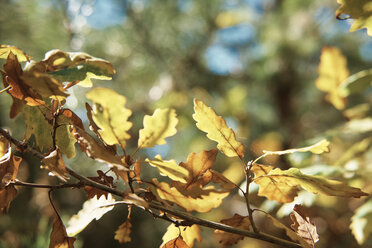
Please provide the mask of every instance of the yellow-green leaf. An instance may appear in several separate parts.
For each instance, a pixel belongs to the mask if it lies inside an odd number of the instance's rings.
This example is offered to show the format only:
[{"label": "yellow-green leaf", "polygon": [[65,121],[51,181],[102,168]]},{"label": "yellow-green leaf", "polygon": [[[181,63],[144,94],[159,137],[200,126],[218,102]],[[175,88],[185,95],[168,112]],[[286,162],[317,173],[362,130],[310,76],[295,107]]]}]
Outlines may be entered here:
[{"label": "yellow-green leaf", "polygon": [[348,16],[347,18],[354,19],[353,23],[349,31],[352,32],[361,29],[366,28],[368,36],[372,36],[372,1],[368,0],[337,0],[337,2],[342,5],[337,9],[336,14],[337,18],[344,19],[340,14],[344,14]]},{"label": "yellow-green leaf", "polygon": [[315,83],[316,87],[320,90],[327,93],[326,99],[334,105],[338,110],[345,108],[346,104],[346,99],[344,96],[343,90],[340,87],[344,80],[348,78],[349,74],[347,67],[347,63],[346,59],[338,48],[334,47],[323,47],[320,60],[320,64],[318,68],[319,76]]},{"label": "yellow-green leaf", "polygon": [[194,240],[196,240],[201,243],[202,239],[202,238],[200,234],[200,230],[199,226],[195,224],[189,227],[190,226],[180,228],[175,226],[174,224],[170,224],[167,229],[166,233],[164,234],[162,239],[163,243],[159,246],[162,247],[168,242],[178,237],[178,236],[182,236],[183,239],[187,245],[191,248],[192,248],[194,244]]},{"label": "yellow-green leaf", "polygon": [[157,154],[153,160],[146,159],[145,161],[154,167],[158,168],[160,174],[166,176],[168,176],[170,179],[184,183],[186,183],[188,178],[189,178],[189,171],[181,166],[179,166],[175,160],[162,160],[161,156]]},{"label": "yellow-green leaf", "polygon": [[240,142],[236,140],[235,134],[233,130],[227,126],[226,121],[220,116],[218,116],[214,110],[206,105],[201,101],[194,99],[194,112],[193,117],[196,122],[196,126],[201,130],[207,133],[207,137],[212,140],[218,142],[217,148],[227,156],[229,157],[233,157],[237,156],[242,157],[244,156],[244,146]]},{"label": "yellow-green leaf", "polygon": [[0,58],[3,59],[7,59],[8,56],[10,52],[17,56],[18,61],[21,62],[30,61],[30,60],[32,57],[17,47],[8,45],[2,45],[4,44],[0,45]]},{"label": "yellow-green leaf", "polygon": [[367,239],[372,233],[372,199],[371,199],[365,203],[357,209],[356,210],[354,215],[351,219],[350,229],[351,229],[353,234],[359,245],[360,245],[364,244]]},{"label": "yellow-green leaf", "polygon": [[145,115],[143,122],[144,128],[140,130],[139,134],[138,147],[143,148],[154,147],[155,145],[159,145],[166,144],[165,138],[172,136],[177,133],[176,127],[178,120],[176,117],[176,113],[174,109],[165,108],[167,109],[156,109],[152,116]]},{"label": "yellow-green leaf", "polygon": [[93,111],[94,111],[93,116],[94,121],[100,129],[99,132],[103,140],[109,145],[119,144],[123,149],[126,145],[126,140],[130,138],[130,135],[126,132],[132,127],[132,123],[127,120],[132,115],[132,111],[126,108],[125,109],[126,98],[123,96],[115,92],[114,90],[106,88],[95,88],[87,93],[86,97],[94,102]]},{"label": "yellow-green leaf", "polygon": [[315,144],[307,147],[292,149],[290,149],[282,151],[268,151],[264,150],[263,152],[269,155],[281,155],[298,152],[311,152],[315,154],[320,154],[324,152],[329,152],[329,147],[328,147],[330,143],[328,140],[324,139]]}]

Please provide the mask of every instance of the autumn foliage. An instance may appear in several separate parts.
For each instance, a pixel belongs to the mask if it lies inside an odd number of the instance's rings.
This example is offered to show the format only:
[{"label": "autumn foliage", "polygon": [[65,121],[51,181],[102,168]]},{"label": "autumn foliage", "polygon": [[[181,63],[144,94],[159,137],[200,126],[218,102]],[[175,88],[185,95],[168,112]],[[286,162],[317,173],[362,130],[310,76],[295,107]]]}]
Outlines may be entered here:
[{"label": "autumn foliage", "polygon": [[[173,159],[163,159],[159,154],[151,158],[138,156],[140,150],[166,144],[167,138],[176,135],[179,122],[175,108],[158,108],[150,115],[144,115],[142,130],[132,130],[131,117],[136,114],[126,107],[127,101],[126,97],[109,88],[95,86],[86,95],[86,117],[89,128],[84,125],[83,117],[64,106],[69,95],[68,90],[72,87],[93,87],[91,79],[109,80],[116,71],[110,62],[84,53],[72,53],[59,50],[48,51],[42,61],[33,61],[31,56],[14,46],[1,45],[0,58],[6,61],[1,71],[4,88],[2,95],[8,93],[12,99],[9,119],[21,115],[25,121],[24,140],[20,141],[14,138],[11,130],[1,129],[0,144],[0,214],[6,214],[17,195],[17,187],[48,188],[50,204],[56,214],[50,236],[50,248],[73,247],[76,235],[80,232],[93,220],[98,220],[118,204],[128,205],[128,215],[113,236],[120,243],[131,242],[131,209],[137,207],[157,218],[170,222],[161,247],[193,247],[195,242],[202,242],[200,228],[213,228],[222,247],[234,245],[246,237],[258,239],[287,247],[315,247],[317,241],[322,238],[307,213],[305,207],[296,204],[291,215],[292,224],[289,228],[273,216],[251,206],[249,186],[253,184],[259,186],[257,195],[281,204],[290,203],[303,191],[321,195],[354,198],[364,197],[370,195],[359,188],[350,186],[344,182],[317,175],[306,174],[297,168],[282,169],[262,162],[264,158],[271,156],[284,156],[295,153],[310,153],[318,155],[329,152],[330,142],[325,138],[301,148],[278,151],[262,151],[262,155],[254,159],[246,158],[246,144],[238,139],[233,129],[228,126],[224,118],[200,99],[194,99],[193,119],[197,128],[216,144],[216,148],[193,152],[187,156],[187,160],[179,163]],[[345,109],[348,96],[365,85],[360,83],[365,74],[350,75],[345,58],[339,49],[332,47],[324,47],[320,56],[319,77],[315,84],[317,88],[326,93],[325,98],[339,110]],[[64,224],[51,196],[52,192],[61,188],[78,188],[86,191],[86,200],[81,210]],[[17,180],[17,173],[24,153],[29,153],[40,160],[40,168],[50,175],[59,178],[60,184],[44,185]],[[225,198],[240,193],[246,204],[247,214],[243,216],[238,214],[214,222],[197,217],[193,213],[206,213],[221,206]],[[65,163],[66,158],[73,158],[78,153],[83,153],[89,158],[100,162],[107,166],[107,171],[98,170],[95,176],[80,175]],[[245,186],[237,185],[222,172],[214,168],[218,153],[236,160],[245,174]],[[288,240],[267,235],[255,221],[256,214],[272,221],[273,225],[286,233]],[[143,175],[147,165],[157,169],[159,175],[150,179]],[[355,19],[352,30],[365,27],[357,17],[360,13],[350,12],[350,17]],[[138,135],[137,147],[127,146],[135,131]],[[338,1],[344,3],[338,12],[348,12],[348,1]],[[366,239],[357,235],[360,245]],[[117,189],[117,185],[124,185],[124,190]],[[20,64],[27,61],[25,67]],[[36,144],[30,141],[32,136]],[[109,177],[108,172],[115,174]]]}]

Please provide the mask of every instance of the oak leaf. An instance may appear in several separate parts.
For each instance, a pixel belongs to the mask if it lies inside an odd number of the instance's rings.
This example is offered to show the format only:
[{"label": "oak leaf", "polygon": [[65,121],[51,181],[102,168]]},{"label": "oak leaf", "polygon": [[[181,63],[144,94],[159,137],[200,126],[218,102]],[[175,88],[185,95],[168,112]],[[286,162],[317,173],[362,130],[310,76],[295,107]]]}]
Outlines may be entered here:
[{"label": "oak leaf", "polygon": [[[234,214],[234,216],[230,218],[221,220],[220,222],[227,225],[241,229],[248,230],[250,229],[251,224],[249,220],[249,217],[245,216],[242,216],[238,214]],[[224,247],[233,245],[238,243],[238,241],[243,240],[244,236],[242,235],[230,233],[219,230],[215,230],[215,233],[218,234],[220,240],[219,243],[221,243]]]},{"label": "oak leaf", "polygon": [[206,132],[208,138],[218,143],[217,148],[227,156],[229,157],[233,157],[237,156],[242,158],[244,155],[244,146],[240,142],[236,140],[235,134],[233,130],[227,126],[226,121],[220,116],[218,116],[214,110],[206,105],[201,101],[194,99],[194,112],[193,117],[196,122],[196,126],[202,131]]},{"label": "oak leaf", "polygon": [[341,15],[344,14],[348,16],[346,19],[354,19],[353,23],[349,31],[352,32],[361,29],[366,28],[368,36],[372,36],[372,5],[370,0],[336,0],[341,6],[337,9],[336,14],[337,18],[344,19]]},{"label": "oak leaf", "polygon": [[269,214],[266,213],[266,216],[269,217],[274,225],[275,226],[284,230],[285,231],[287,236],[292,240],[299,243],[303,248],[312,248],[304,239],[295,232],[283,224],[278,220]]},{"label": "oak leaf", "polygon": [[189,248],[189,247],[185,242],[182,237],[183,236],[180,236],[176,238],[167,242],[167,243],[160,247],[165,248]]},{"label": "oak leaf", "polygon": [[125,222],[121,224],[115,232],[115,234],[114,239],[119,241],[119,243],[126,243],[131,241],[131,237],[130,236],[132,224],[130,223],[130,219],[128,218]]},{"label": "oak leaf", "polygon": [[13,200],[17,194],[17,192],[16,188],[12,185],[9,185],[2,189],[0,189],[0,215],[5,211],[7,212],[9,208],[10,204]]},{"label": "oak leaf", "polygon": [[338,48],[334,47],[323,47],[321,55],[319,67],[318,68],[319,76],[315,83],[316,87],[320,90],[327,93],[326,99],[333,104],[336,108],[340,110],[345,108],[346,104],[346,98],[343,96],[341,88],[339,87],[343,82],[349,76],[349,72],[347,68],[347,63],[346,59]]},{"label": "oak leaf", "polygon": [[17,56],[19,62],[21,62],[30,61],[30,60],[32,57],[17,47],[15,46],[1,44],[0,47],[0,58],[2,59],[6,59],[9,55],[11,53]]},{"label": "oak leaf", "polygon": [[221,205],[223,199],[229,195],[229,192],[215,190],[213,186],[202,188],[199,189],[198,194],[188,195],[187,190],[180,192],[176,187],[172,187],[168,184],[164,182],[159,182],[155,179],[153,179],[152,184],[152,192],[160,201],[165,200],[171,203],[174,203],[188,211],[195,211],[203,213],[205,212],[209,212],[212,208],[216,208]]},{"label": "oak leaf", "polygon": [[50,239],[49,248],[74,248],[73,244],[76,239],[71,237],[67,237],[66,229],[61,220],[58,216],[57,216],[54,221],[52,231],[50,237]]},{"label": "oak leaf", "polygon": [[370,197],[370,199],[358,208],[355,210],[355,214],[352,216],[351,221],[350,228],[355,238],[359,245],[361,245],[365,243],[370,235],[372,234],[372,200]]},{"label": "oak leaf", "polygon": [[139,131],[139,135],[138,146],[140,148],[145,148],[154,147],[155,145],[159,145],[166,144],[165,138],[175,135],[177,131],[175,126],[178,124],[178,120],[176,117],[176,113],[174,109],[165,108],[167,109],[156,109],[152,116],[146,115],[143,120],[144,128]]},{"label": "oak leaf", "polygon": [[115,200],[110,193],[108,197],[102,196],[100,198],[94,197],[84,202],[83,207],[77,214],[72,216],[68,222],[67,230],[68,236],[74,236],[83,230],[90,222],[94,220],[98,220],[105,214],[110,211],[115,207],[112,205],[115,201]]},{"label": "oak leaf", "polygon": [[125,97],[115,92],[114,90],[106,88],[95,88],[87,93],[86,97],[94,102],[93,111],[94,111],[93,116],[94,121],[100,129],[98,131],[106,144],[110,145],[119,144],[123,148],[125,148],[126,140],[130,138],[130,135],[126,132],[132,127],[132,123],[127,120],[132,115],[132,111],[124,107],[126,101]]},{"label": "oak leaf", "polygon": [[320,154],[325,152],[329,152],[329,147],[328,147],[330,143],[328,140],[324,139],[315,144],[307,147],[291,149],[286,150],[282,151],[268,151],[264,150],[263,152],[270,155],[281,155],[293,153],[298,152],[311,152],[315,154]]},{"label": "oak leaf", "polygon": [[[107,186],[111,188],[113,188],[114,187],[113,182],[114,178],[106,175],[100,170],[97,171],[98,177],[87,177],[90,179],[96,182]],[[99,198],[103,195],[107,198],[108,196],[108,192],[104,191],[88,185],[87,184],[84,188],[87,194],[89,200],[95,196],[98,198]]]},{"label": "oak leaf", "polygon": [[[19,166],[23,158],[13,155],[12,150],[9,143],[5,141],[5,145],[8,145],[6,153],[4,154],[0,158],[0,189],[2,189],[7,186],[9,185],[9,183],[15,179],[17,175]],[[5,148],[4,151],[2,152],[5,152]]]},{"label": "oak leaf", "polygon": [[302,238],[310,245],[315,248],[315,243],[320,240],[316,230],[316,226],[312,223],[311,223],[310,219],[305,213],[304,208],[300,205],[295,204],[294,211],[290,216],[290,217],[293,222],[293,224],[291,224],[291,228]]},{"label": "oak leaf", "polygon": [[48,173],[52,176],[56,176],[60,179],[65,182],[70,178],[66,175],[68,175],[68,171],[66,170],[66,166],[63,160],[62,155],[59,149],[57,148],[44,157],[43,161],[42,159],[43,166],[40,167],[43,168],[51,172]]},{"label": "oak leaf", "polygon": [[202,239],[199,226],[195,224],[191,226],[183,227],[177,227],[173,224],[170,224],[167,229],[166,233],[162,236],[163,243],[159,246],[162,247],[166,244],[172,240],[176,239],[177,237],[182,236],[183,239],[186,244],[191,248],[194,246],[194,242],[195,240],[201,243]]},{"label": "oak leaf", "polygon": [[156,155],[153,160],[146,159],[145,161],[151,165],[151,166],[156,167],[161,175],[169,177],[170,179],[184,183],[186,183],[188,178],[189,178],[189,171],[181,166],[179,166],[175,160],[162,160],[161,156],[160,155]]}]

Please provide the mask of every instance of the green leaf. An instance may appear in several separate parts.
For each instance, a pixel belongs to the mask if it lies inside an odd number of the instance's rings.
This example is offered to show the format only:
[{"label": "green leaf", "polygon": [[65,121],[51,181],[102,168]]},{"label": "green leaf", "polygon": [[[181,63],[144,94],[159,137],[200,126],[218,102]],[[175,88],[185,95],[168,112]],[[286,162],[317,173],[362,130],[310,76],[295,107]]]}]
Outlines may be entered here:
[{"label": "green leaf", "polygon": [[2,45],[4,44],[0,45],[0,58],[3,59],[7,59],[8,56],[10,52],[17,56],[18,61],[21,62],[30,61],[30,60],[32,57],[17,47],[8,45]]},{"label": "green leaf", "polygon": [[342,19],[341,13],[342,14],[348,15],[348,18],[355,19],[349,31],[352,32],[361,29],[366,28],[368,36],[372,36],[372,0],[337,0],[337,2],[342,5],[337,9],[336,14],[338,18]]},{"label": "green leaf", "polygon": [[140,130],[139,134],[138,147],[143,148],[154,147],[155,145],[159,145],[166,144],[165,138],[172,136],[177,133],[176,127],[178,120],[176,116],[175,110],[167,108],[165,109],[156,109],[152,116],[145,115],[143,122],[144,128]]},{"label": "green leaf", "polygon": [[124,149],[126,145],[126,140],[130,138],[130,135],[126,132],[132,127],[132,123],[127,120],[132,114],[131,110],[125,108],[126,98],[113,90],[106,88],[95,88],[87,93],[86,97],[94,102],[93,111],[93,119],[96,124],[100,128],[99,132],[103,140],[109,145],[119,144]]},{"label": "green leaf", "polygon": [[367,239],[372,233],[372,199],[368,199],[370,200],[368,201],[358,208],[355,212],[355,213],[351,219],[350,229],[351,229],[353,234],[359,245],[360,245],[364,244]]},{"label": "green leaf", "polygon": [[370,87],[372,86],[372,69],[368,69],[370,70],[364,70],[352,75],[345,80],[343,82],[340,86],[340,90],[342,95],[345,97],[349,96],[349,95],[358,93],[362,93]]},{"label": "green leaf", "polygon": [[196,122],[196,126],[202,131],[206,132],[208,138],[218,143],[217,148],[227,156],[232,157],[238,156],[239,157],[244,157],[244,146],[240,142],[236,140],[235,134],[233,130],[227,126],[226,121],[220,116],[218,116],[214,110],[206,105],[201,101],[194,99],[194,112],[193,117]]},{"label": "green leaf", "polygon": [[161,156],[157,154],[153,160],[146,159],[145,161],[151,165],[152,166],[158,168],[159,171],[161,175],[167,176],[171,179],[182,183],[186,183],[189,176],[189,171],[181,166],[179,166],[175,160],[162,160]]}]

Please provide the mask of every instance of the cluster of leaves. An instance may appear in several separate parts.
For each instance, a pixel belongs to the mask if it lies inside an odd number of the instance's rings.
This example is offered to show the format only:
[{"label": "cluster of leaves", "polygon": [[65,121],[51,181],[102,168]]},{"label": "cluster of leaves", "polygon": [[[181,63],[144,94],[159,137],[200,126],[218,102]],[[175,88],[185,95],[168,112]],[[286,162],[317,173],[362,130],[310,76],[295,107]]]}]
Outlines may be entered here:
[{"label": "cluster of leaves", "polygon": [[[356,187],[351,187],[339,181],[327,179],[323,177],[303,174],[299,169],[293,168],[286,170],[257,163],[260,159],[272,155],[283,155],[299,152],[308,152],[319,154],[329,151],[329,142],[324,139],[313,145],[306,147],[281,151],[263,151],[263,155],[254,160],[245,160],[245,146],[237,140],[234,132],[222,117],[200,100],[194,99],[194,118],[196,125],[211,140],[217,142],[217,149],[206,150],[190,154],[185,162],[178,163],[174,160],[164,160],[159,154],[152,158],[142,158],[135,155],[139,150],[165,144],[167,138],[176,134],[178,121],[175,110],[170,108],[156,109],[152,115],[146,115],[143,120],[143,127],[139,132],[138,145],[130,153],[127,146],[132,125],[129,119],[132,114],[131,110],[125,107],[126,98],[111,89],[98,87],[91,90],[85,95],[94,105],[86,104],[86,111],[90,132],[85,128],[80,117],[71,110],[64,107],[69,88],[77,86],[92,87],[91,78],[108,80],[116,71],[109,62],[83,53],[71,53],[55,50],[48,52],[43,60],[38,62],[32,61],[31,57],[16,47],[1,45],[0,58],[6,59],[2,73],[4,90],[11,95],[13,102],[10,111],[10,119],[22,113],[26,124],[26,128],[23,142],[16,141],[7,131],[2,129],[0,157],[0,212],[7,211],[17,192],[16,186],[37,186],[17,180],[17,172],[22,159],[14,154],[11,142],[22,152],[32,151],[41,161],[41,168],[60,179],[62,184],[45,186],[53,190],[64,187],[84,188],[88,199],[81,210],[70,219],[66,228],[52,202],[56,217],[50,238],[50,247],[73,247],[74,236],[84,229],[92,220],[101,218],[104,214],[112,210],[116,204],[127,204],[129,208],[128,217],[115,233],[115,239],[122,243],[131,241],[131,207],[136,206],[171,223],[163,239],[163,247],[193,247],[194,240],[201,241],[200,225],[216,229],[222,246],[230,246],[244,238],[243,231],[252,231],[258,239],[267,240],[265,234],[260,231],[254,222],[253,214],[257,211],[251,208],[249,200],[249,184],[256,183],[259,187],[258,195],[282,203],[292,203],[300,190],[305,190],[315,194],[358,198],[369,195]],[[230,228],[230,232],[207,221],[196,222],[190,215],[179,214],[173,208],[178,208],[184,211],[204,213],[219,207],[224,199],[232,193],[235,188],[241,191],[245,197],[248,213],[245,217],[235,213],[232,217],[219,221]],[[293,211],[293,224],[291,230],[266,212],[266,217],[272,220],[275,226],[284,230],[293,242],[273,240],[269,241],[280,245],[285,243],[297,247],[313,247],[318,239],[315,226],[311,223],[303,208],[296,206]],[[73,158],[76,154],[75,143],[79,144],[80,150],[90,158],[103,163],[115,174],[116,179],[99,170],[96,177],[86,177],[76,173],[64,163],[64,157]],[[235,158],[239,161],[246,176],[246,189],[241,188],[219,172],[212,169],[219,151],[226,156]],[[344,95],[338,93],[340,82],[348,76],[346,72],[340,77],[338,72],[334,83],[325,82],[319,79],[316,84],[329,95],[328,99],[337,107],[341,106]],[[161,178],[143,178],[142,161],[158,169]],[[323,53],[321,68],[325,62],[329,67],[328,56],[342,56],[328,47]],[[115,186],[120,183],[126,185],[126,191],[118,191]],[[28,142],[33,135],[37,144],[35,148]],[[28,61],[24,68],[19,63]],[[340,68],[346,63],[341,62]],[[328,89],[325,85],[332,85]]]}]

